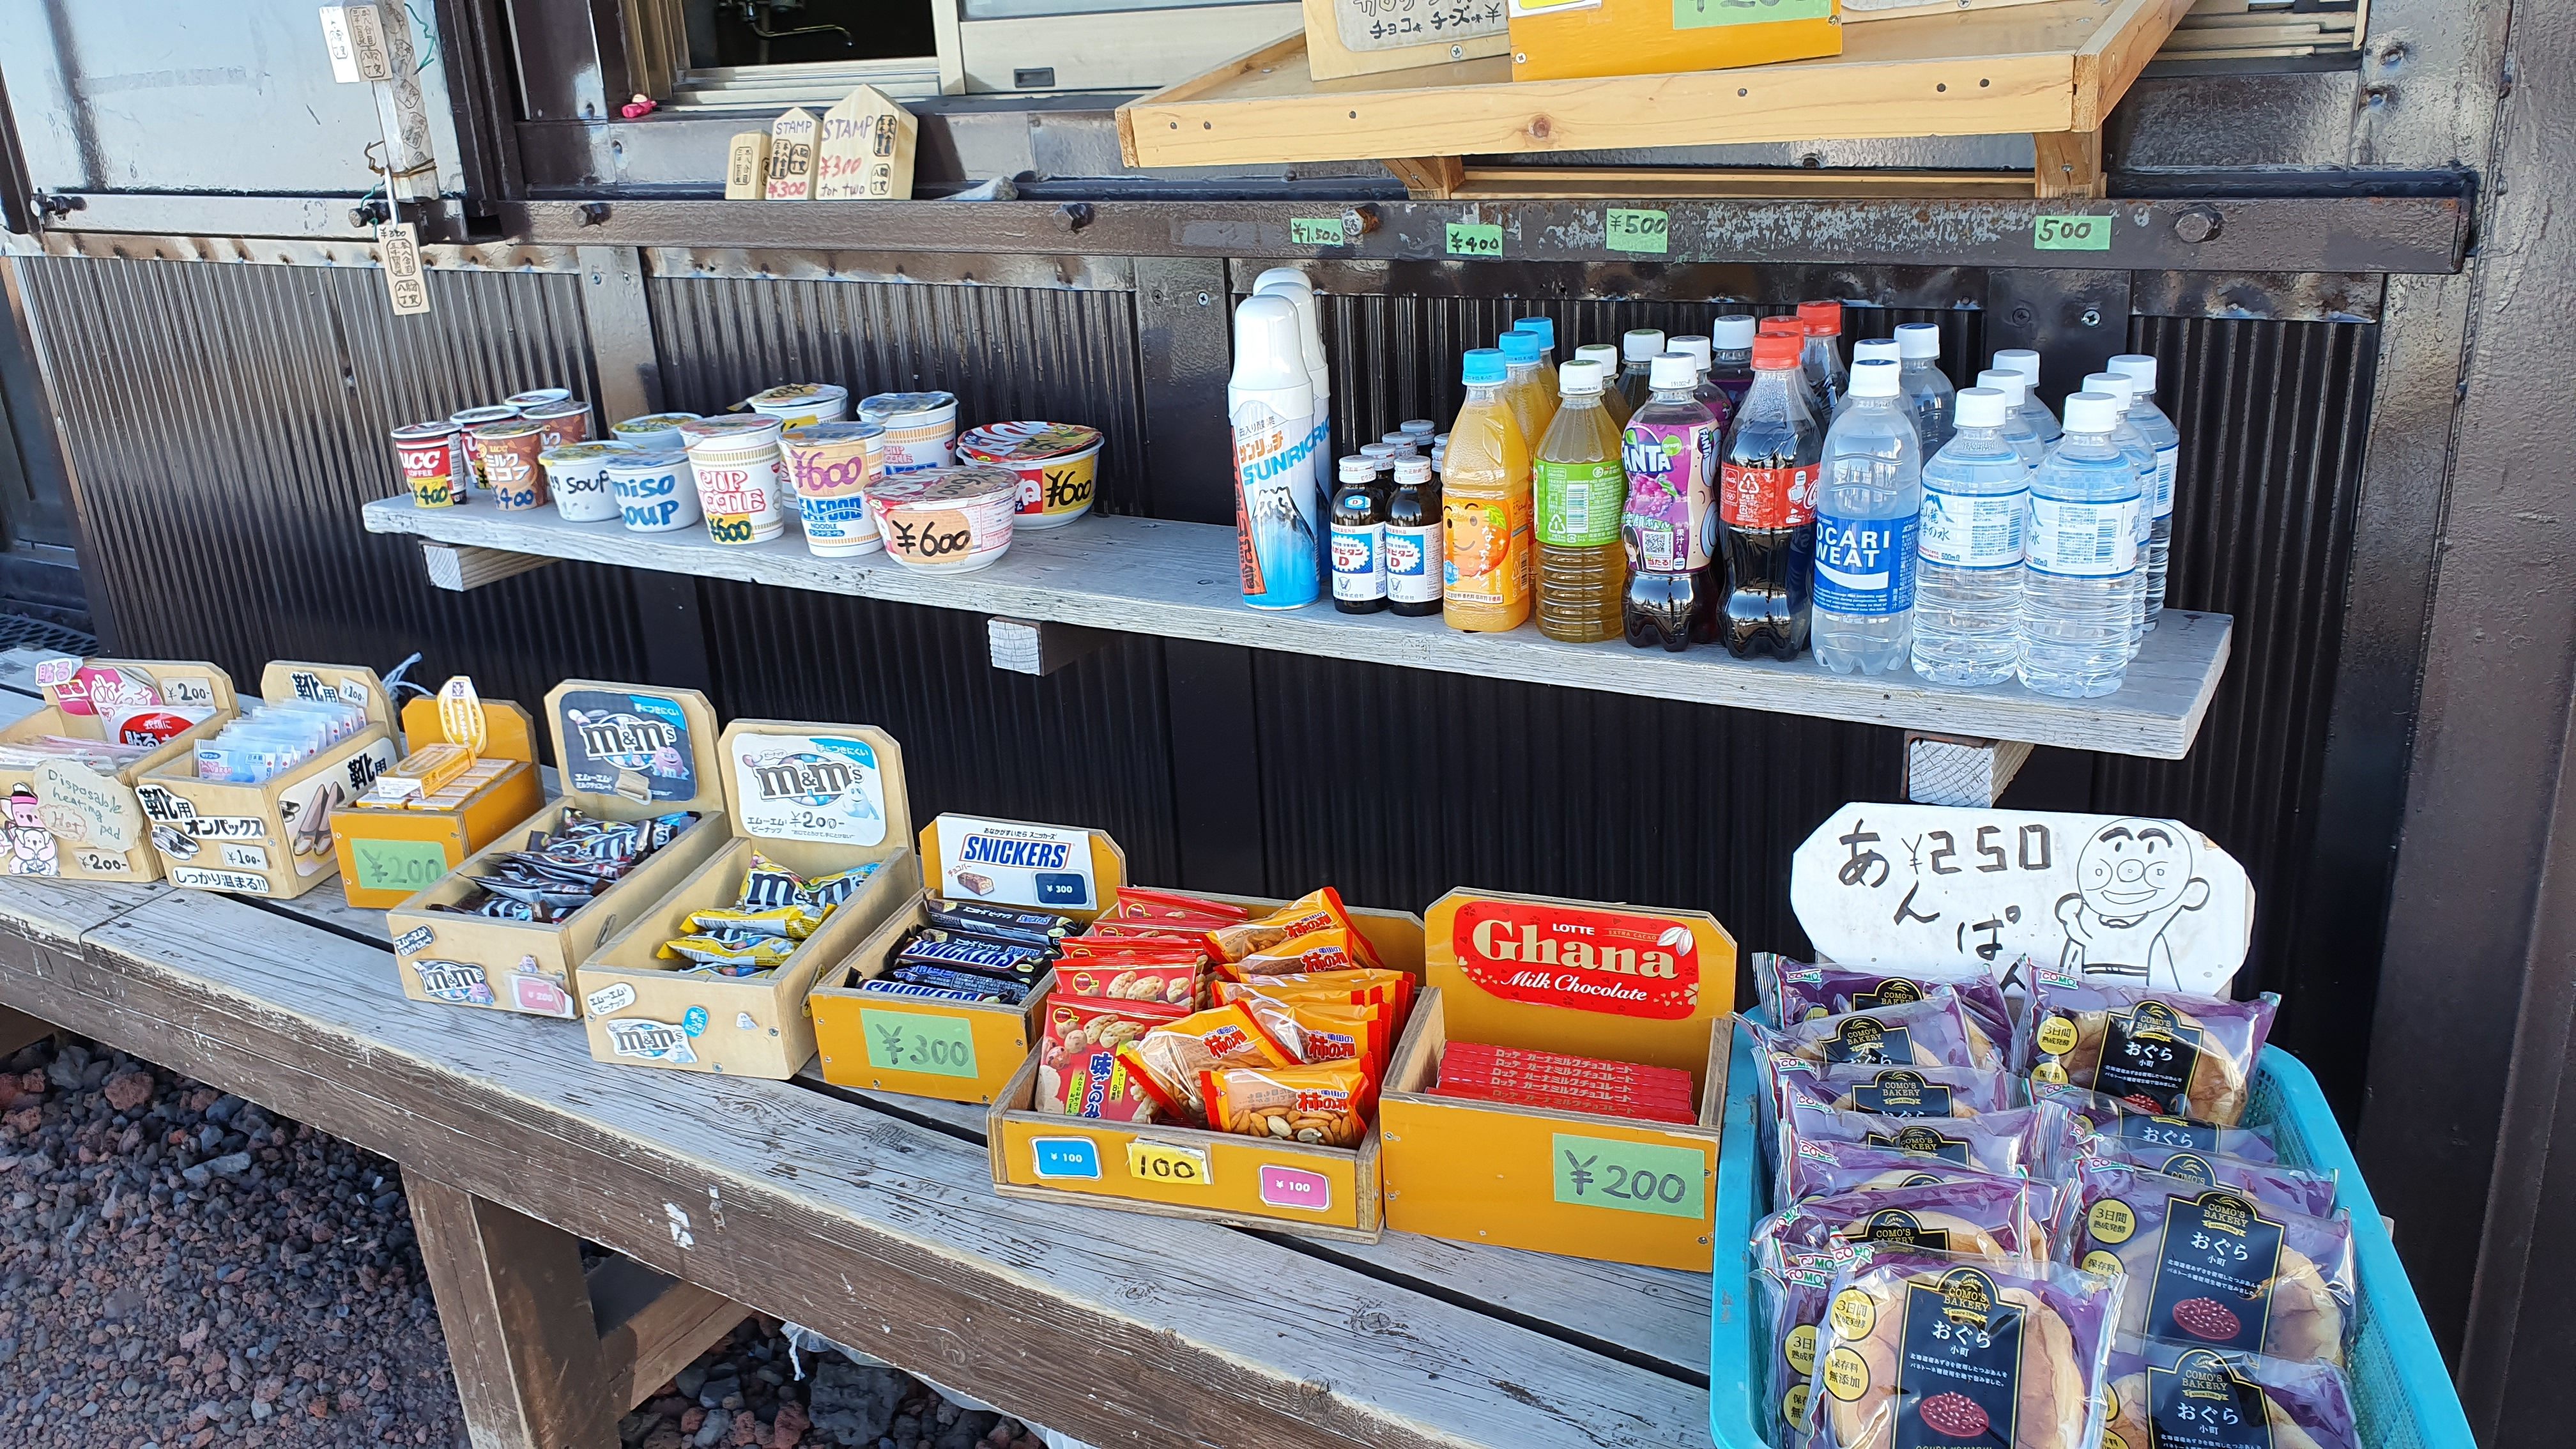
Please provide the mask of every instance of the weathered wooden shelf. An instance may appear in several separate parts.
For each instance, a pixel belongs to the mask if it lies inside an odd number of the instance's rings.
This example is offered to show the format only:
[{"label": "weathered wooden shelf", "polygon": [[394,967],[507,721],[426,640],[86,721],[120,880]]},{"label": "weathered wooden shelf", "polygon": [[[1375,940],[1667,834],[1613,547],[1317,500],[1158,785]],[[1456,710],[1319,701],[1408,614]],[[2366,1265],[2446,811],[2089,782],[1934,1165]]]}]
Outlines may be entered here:
[{"label": "weathered wooden shelf", "polygon": [[1691,73],[1514,82],[1508,55],[1328,81],[1313,77],[1302,32],[1119,108],[1118,124],[1126,162],[1146,167],[1385,159],[1417,196],[1454,197],[1467,188],[1462,156],[1765,142],[2029,133],[2037,137],[2035,195],[2101,196],[2100,131],[2109,112],[2191,5],[2192,0],[2056,0],[2052,3],[1941,13],[1844,26],[1845,51],[1836,57]]},{"label": "weathered wooden shelf", "polygon": [[2196,736],[2229,654],[2232,622],[2227,616],[2168,611],[2114,695],[2087,701],[2055,700],[2012,686],[1976,690],[1936,689],[1907,674],[1877,679],[1833,675],[1811,661],[1739,661],[1712,647],[1675,655],[1618,644],[1569,645],[1547,640],[1531,625],[1507,634],[1467,634],[1447,629],[1438,618],[1338,614],[1328,602],[1290,611],[1254,611],[1240,601],[1233,528],[1125,517],[1092,517],[1050,532],[1021,534],[1001,561],[974,573],[930,576],[891,565],[881,554],[854,559],[815,558],[795,531],[763,545],[719,547],[698,530],[656,535],[631,533],[615,522],[571,524],[549,509],[504,514],[483,506],[424,510],[395,497],[366,506],[367,529],[506,553],[612,564],[1076,625],[1493,678],[2158,758],[2181,758]]}]

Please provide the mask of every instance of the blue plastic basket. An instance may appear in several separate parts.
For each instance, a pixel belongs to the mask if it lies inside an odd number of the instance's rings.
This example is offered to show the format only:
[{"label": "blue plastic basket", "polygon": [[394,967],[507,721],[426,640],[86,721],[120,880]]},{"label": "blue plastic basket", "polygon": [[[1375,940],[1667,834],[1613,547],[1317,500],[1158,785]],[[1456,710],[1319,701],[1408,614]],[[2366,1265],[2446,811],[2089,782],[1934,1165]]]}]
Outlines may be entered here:
[{"label": "blue plastic basket", "polygon": [[[2477,1449],[2469,1426],[2402,1265],[2336,1121],[2309,1069],[2285,1052],[2267,1048],[2260,1060],[2247,1122],[2269,1125],[2284,1163],[2337,1174],[2339,1201],[2352,1215],[2360,1293],[2356,1314],[2357,1344],[2348,1364],[2360,1434],[2367,1449]],[[1756,1074],[1748,1036],[1735,1033],[1723,1132],[1715,1242],[1736,1247],[1720,1254],[1715,1275],[1711,1386],[1711,1434],[1718,1449],[1765,1449],[1757,1403],[1766,1358],[1745,1245],[1768,1193],[1756,1135]]]}]

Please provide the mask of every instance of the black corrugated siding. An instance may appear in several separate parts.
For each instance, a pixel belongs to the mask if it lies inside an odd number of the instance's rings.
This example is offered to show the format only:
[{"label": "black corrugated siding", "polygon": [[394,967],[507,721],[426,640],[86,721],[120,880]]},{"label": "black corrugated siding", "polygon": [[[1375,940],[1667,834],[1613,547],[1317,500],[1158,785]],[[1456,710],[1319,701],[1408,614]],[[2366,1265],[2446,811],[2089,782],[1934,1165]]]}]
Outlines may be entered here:
[{"label": "black corrugated siding", "polygon": [[643,658],[624,572],[564,562],[460,595],[428,587],[414,541],[363,532],[360,506],[401,490],[388,430],[530,388],[558,384],[595,396],[575,276],[432,271],[430,315],[392,317],[378,272],[334,267],[20,257],[89,532],[84,566],[98,571],[113,602],[119,653],[215,660],[251,691],[266,660],[298,657],[387,668],[417,648],[426,681],[470,671],[488,696],[534,703],[567,673],[633,677]]}]

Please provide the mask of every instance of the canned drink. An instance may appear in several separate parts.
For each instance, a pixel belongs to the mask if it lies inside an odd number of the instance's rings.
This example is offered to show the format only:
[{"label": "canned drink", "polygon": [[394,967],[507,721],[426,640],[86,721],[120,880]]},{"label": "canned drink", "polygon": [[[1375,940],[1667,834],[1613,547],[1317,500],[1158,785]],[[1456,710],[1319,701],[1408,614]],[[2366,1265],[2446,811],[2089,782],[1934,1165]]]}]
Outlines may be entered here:
[{"label": "canned drink", "polygon": [[752,413],[694,420],[681,426],[710,538],[718,544],[751,544],[776,538],[784,531],[786,515],[781,496],[784,480],[780,447],[781,421]]},{"label": "canned drink", "polygon": [[802,524],[811,551],[818,556],[849,556],[875,552],[884,546],[867,497],[882,477],[882,426],[865,419],[853,422],[829,422],[785,430],[781,443],[786,468],[799,501]]},{"label": "canned drink", "polygon": [[478,427],[515,419],[519,414],[515,407],[503,404],[462,409],[450,416],[449,421],[463,430],[459,443],[462,464],[457,475],[460,502],[470,501],[474,489],[485,487],[479,442],[474,432]]},{"label": "canned drink", "polygon": [[680,423],[699,420],[702,415],[689,412],[668,412],[640,416],[620,421],[613,425],[612,432],[619,441],[663,447],[684,448],[687,440],[678,432]]},{"label": "canned drink", "polygon": [[849,397],[847,389],[837,385],[821,383],[793,383],[770,388],[750,398],[747,404],[755,413],[780,419],[785,427],[790,429],[842,421],[849,413]]},{"label": "canned drink", "polygon": [[590,440],[592,425],[592,409],[589,403],[577,401],[567,401],[522,409],[522,416],[541,425],[548,448]]},{"label": "canned drink", "polygon": [[606,469],[607,482],[627,530],[646,533],[676,531],[696,525],[701,520],[701,508],[690,465],[684,452],[678,449],[635,446],[610,461]]},{"label": "canned drink", "polygon": [[539,455],[555,505],[565,520],[579,522],[603,521],[620,517],[620,504],[611,490],[607,471],[613,462],[637,451],[628,444],[580,441],[547,448]]},{"label": "canned drink", "polygon": [[391,435],[399,462],[417,508],[448,508],[465,500],[465,489],[459,485],[458,472],[462,462],[458,445],[462,430],[453,422],[431,421],[394,429]]},{"label": "canned drink", "polygon": [[996,561],[1010,547],[1020,479],[1009,470],[974,465],[922,470],[881,480],[869,493],[888,556],[905,567],[925,572],[956,573],[980,569]]},{"label": "canned drink", "polygon": [[1044,529],[1070,523],[1092,508],[1097,458],[1104,440],[1100,430],[1081,425],[1018,421],[989,424],[966,432],[957,441],[956,452],[961,462],[999,467],[1014,472],[1021,480],[1015,528]]},{"label": "canned drink", "polygon": [[524,412],[569,401],[572,395],[569,388],[556,387],[533,389],[512,394],[503,400],[504,404]]},{"label": "canned drink", "polygon": [[889,477],[922,469],[955,465],[954,445],[958,404],[954,394],[944,391],[877,394],[860,401],[860,417],[885,426],[884,471]]},{"label": "canned drink", "polygon": [[548,500],[545,475],[539,460],[545,449],[542,424],[516,417],[508,421],[489,423],[468,430],[468,435],[477,438],[484,480],[492,491],[497,507],[506,512],[542,507]]}]

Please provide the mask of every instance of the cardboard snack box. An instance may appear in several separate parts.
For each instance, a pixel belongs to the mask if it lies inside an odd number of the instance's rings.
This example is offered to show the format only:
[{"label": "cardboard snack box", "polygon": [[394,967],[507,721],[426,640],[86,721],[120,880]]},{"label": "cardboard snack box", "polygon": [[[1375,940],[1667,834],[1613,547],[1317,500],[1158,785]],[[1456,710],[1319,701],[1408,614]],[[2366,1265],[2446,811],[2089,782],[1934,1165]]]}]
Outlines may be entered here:
[{"label": "cardboard snack box", "polygon": [[[1380,1107],[1387,1226],[1434,1236],[1645,1265],[1707,1271],[1711,1265],[1721,1115],[1731,1043],[1736,951],[1732,937],[1708,914],[1464,890],[1445,895],[1425,917],[1425,975],[1432,988],[1395,1055]],[[1697,1121],[1690,1124],[1433,1095],[1444,1051],[1457,1040],[1681,1069],[1692,1073]]]},{"label": "cardboard snack box", "polygon": [[[997,1193],[1008,1196],[1106,1206],[1342,1240],[1374,1242],[1382,1232],[1381,1163],[1384,1104],[1357,1148],[1337,1148],[1160,1124],[1137,1125],[1033,1111],[1039,1060],[1032,1055],[1015,1073],[989,1113],[988,1144]],[[1422,919],[1407,913],[1351,908],[1351,917],[1388,967],[1422,974],[1425,937]],[[1439,1009],[1436,990],[1419,991],[1392,1060],[1403,1061]],[[1286,901],[1217,896],[1256,908],[1275,908]]]},{"label": "cardboard snack box", "polygon": [[262,698],[273,705],[297,699],[332,700],[360,707],[367,721],[363,728],[293,768],[256,784],[200,779],[194,752],[146,771],[135,790],[172,885],[281,899],[299,897],[340,871],[329,828],[332,810],[366,792],[396,757],[389,702],[381,681],[371,669],[274,660],[262,672]]},{"label": "cardboard snack box", "polygon": [[0,730],[0,745],[53,736],[138,743],[110,731],[127,722],[145,738],[158,737],[180,721],[149,716],[164,710],[211,710],[211,715],[169,735],[158,748],[107,776],[68,762],[45,761],[28,768],[0,766],[0,792],[8,801],[0,829],[6,874],[59,876],[66,879],[147,882],[162,878],[164,868],[134,788],[146,774],[180,760],[192,762],[195,742],[221,729],[238,711],[233,685],[227,672],[206,662],[63,659],[40,662],[36,678],[47,704]]},{"label": "cardboard snack box", "polygon": [[[362,908],[386,910],[429,886],[544,804],[535,758],[533,720],[522,707],[506,701],[482,701],[485,734],[475,756],[481,762],[507,762],[501,772],[451,805],[376,807],[354,804],[334,811],[331,822],[334,847],[349,904]],[[405,755],[432,744],[469,742],[450,740],[436,699],[423,696],[406,701],[401,713]]]},{"label": "cardboard snack box", "polygon": [[[387,913],[401,984],[410,998],[570,1019],[581,1013],[573,971],[622,925],[675,888],[727,840],[717,729],[711,705],[696,691],[567,679],[546,695],[545,716],[560,770],[561,794],[427,888]],[[548,923],[490,918],[431,908],[461,903],[480,890],[471,881],[485,862],[554,831],[571,808],[598,819],[632,822],[685,810],[703,817],[631,873],[561,922]]]},{"label": "cardboard snack box", "polygon": [[1124,851],[1102,831],[951,814],[938,817],[922,828],[916,877],[931,880],[844,959],[817,975],[809,1000],[823,1076],[836,1085],[973,1103],[990,1103],[1006,1090],[1042,1035],[1042,1005],[1053,978],[1042,979],[1024,1004],[947,1002],[859,991],[856,983],[884,974],[908,931],[927,924],[929,903],[943,897],[1060,914],[1079,924],[1096,916],[1125,881]]},{"label": "cardboard snack box", "polygon": [[[591,1052],[601,1062],[778,1079],[791,1078],[816,1052],[816,1025],[806,999],[813,982],[919,894],[900,746],[876,727],[739,719],[725,729],[720,747],[729,836],[698,868],[581,964],[579,975]],[[690,913],[735,905],[755,853],[810,879],[867,865],[876,869],[780,967],[762,976],[737,978],[687,972],[688,961],[662,958],[661,944],[686,933]]]}]

